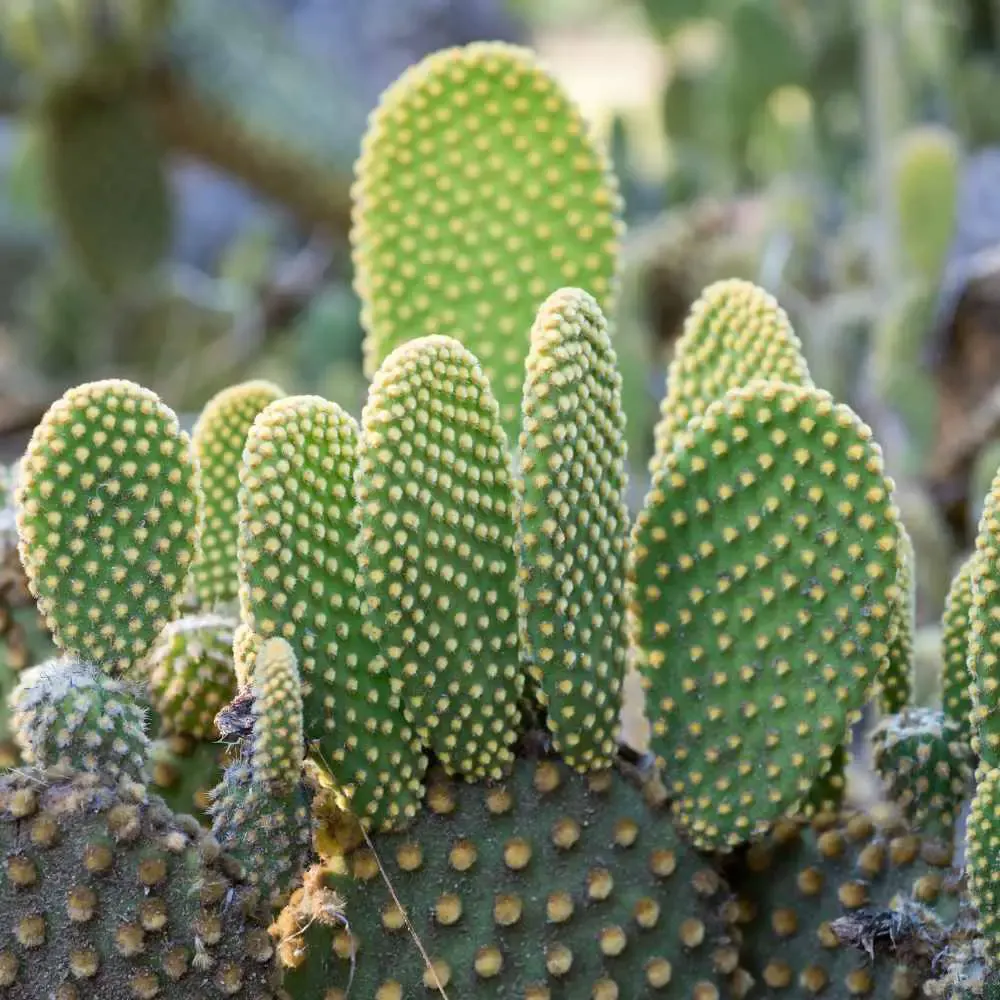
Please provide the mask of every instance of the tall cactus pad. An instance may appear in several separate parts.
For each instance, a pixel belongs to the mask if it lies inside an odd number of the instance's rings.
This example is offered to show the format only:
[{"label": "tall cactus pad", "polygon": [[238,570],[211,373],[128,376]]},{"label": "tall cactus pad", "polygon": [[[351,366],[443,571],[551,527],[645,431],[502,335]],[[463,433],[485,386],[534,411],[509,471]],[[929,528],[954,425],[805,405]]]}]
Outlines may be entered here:
[{"label": "tall cactus pad", "polygon": [[581,770],[610,766],[615,757],[621,686],[627,652],[624,576],[629,525],[626,501],[626,453],[620,377],[602,313],[594,298],[580,290],[564,289],[550,296],[540,311],[532,331],[524,396],[521,441],[520,627],[525,658],[547,712],[555,747],[569,764]]},{"label": "tall cactus pad", "polygon": [[302,700],[297,664],[291,646],[282,639],[269,639],[261,645],[254,672],[253,732],[249,753],[227,771],[221,784],[213,793],[213,833],[245,867],[249,880],[260,888],[269,902],[281,902],[309,862],[312,841],[310,801],[301,785],[304,744],[302,726]]},{"label": "tall cactus pad", "polygon": [[366,615],[424,745],[433,750],[449,772],[475,778],[501,778],[510,762],[520,716],[518,701],[523,688],[518,649],[515,511],[512,464],[495,397],[475,357],[458,342],[445,336],[413,340],[393,352],[376,374],[362,418],[362,433],[356,492],[362,519],[359,550],[360,586],[366,597]]},{"label": "tall cactus pad", "polygon": [[785,312],[771,294],[749,282],[739,278],[709,284],[691,309],[668,370],[666,395],[661,405],[660,419],[654,433],[654,454],[650,468],[653,472],[671,449],[676,437],[693,417],[701,415],[709,405],[731,389],[741,387],[754,380],[765,379],[798,385],[810,385],[809,372],[797,337]]},{"label": "tall cactus pad", "polygon": [[357,534],[352,483],[358,458],[357,423],[336,404],[312,395],[274,401],[259,415],[249,435],[241,474],[239,563],[240,595],[244,624],[263,640],[278,637],[288,640],[302,674],[306,738],[319,741],[319,750],[356,814],[381,825],[412,814],[420,797],[424,763],[373,641],[364,633],[354,543]]},{"label": "tall cactus pad", "polygon": [[266,1000],[277,995],[270,987],[274,946],[263,925],[255,925],[229,890],[239,888],[226,874],[232,863],[219,856],[218,844],[205,839],[192,819],[173,816],[159,800],[147,801],[140,785],[116,792],[84,778],[45,784],[15,776],[0,778],[0,853],[5,860],[5,877],[0,882],[0,899],[6,930],[0,949],[0,979],[5,997],[15,1000],[54,998],[106,1000]]},{"label": "tall cactus pad", "polygon": [[384,95],[371,120],[357,167],[352,235],[357,289],[363,304],[366,364],[370,376],[394,349],[411,337],[436,334],[456,337],[480,358],[501,404],[501,417],[509,434],[516,434],[529,330],[540,303],[556,288],[574,284],[590,289],[606,312],[612,306],[621,226],[621,200],[606,157],[566,94],[528,50],[499,43],[480,43],[436,53],[406,72]]},{"label": "tall cactus pad", "polygon": [[224,390],[211,399],[200,416],[192,432],[192,441],[200,469],[205,508],[205,523],[199,557],[194,568],[193,579],[198,601],[208,609],[219,603],[235,600],[238,594],[237,557],[239,474],[246,439],[257,414],[269,404],[286,395],[278,386],[266,381],[250,381]]},{"label": "tall cactus pad", "polygon": [[260,645],[260,637],[256,635],[250,627],[242,623],[237,628],[234,634],[233,646],[234,666],[238,688],[242,688],[251,683],[256,659]]},{"label": "tall cactus pad", "polygon": [[18,549],[33,593],[58,646],[69,655],[121,672],[143,656],[177,610],[197,547],[200,516],[196,469],[188,436],[180,430],[176,416],[150,391],[125,380],[106,380],[72,388],[48,410],[30,439],[17,492]]},{"label": "tall cactus pad", "polygon": [[968,666],[968,651],[970,607],[972,602],[972,583],[973,562],[977,556],[974,552],[964,561],[952,582],[946,600],[942,621],[942,707],[946,714],[959,725],[966,739],[971,740],[972,731],[971,724],[972,702],[969,689],[972,682]]},{"label": "tall cactus pad", "polygon": [[919,1000],[919,983],[910,970],[882,954],[872,957],[840,940],[833,927],[839,919],[861,912],[884,913],[899,899],[915,898],[928,906],[943,901],[949,891],[944,870],[929,861],[920,838],[901,825],[881,827],[859,814],[818,818],[812,825],[783,818],[766,838],[749,849],[736,891],[744,939],[743,958],[757,985],[752,995],[765,1000],[818,997],[842,1000],[859,997],[883,1000]]},{"label": "tall cactus pad", "polygon": [[927,834],[939,836],[950,845],[958,817],[965,800],[972,788],[974,757],[971,747],[965,740],[960,726],[941,712],[923,708],[914,708],[883,720],[872,734],[873,766],[885,784],[890,798],[916,828]]},{"label": "tall cactus pad", "polygon": [[691,424],[657,471],[635,529],[631,571],[637,643],[648,683],[647,710],[652,723],[652,749],[668,766],[675,811],[701,848],[720,849],[751,839],[807,795],[856,718],[888,655],[896,582],[897,514],[879,448],[858,416],[818,389],[757,382],[727,394]]},{"label": "tall cactus pad", "polygon": [[899,596],[893,608],[894,635],[889,647],[889,655],[879,681],[879,706],[883,714],[888,716],[901,712],[911,701],[913,682],[913,637],[915,629],[916,601],[914,570],[915,554],[911,538],[903,523],[899,522],[900,543],[897,549],[898,560],[897,573]]},{"label": "tall cactus pad", "polygon": [[100,673],[90,665],[66,659],[52,661],[26,671],[11,696],[12,728],[26,764],[39,768],[58,768],[67,772],[86,773],[114,779],[123,776],[140,782],[149,747],[143,710],[137,705],[121,683]]},{"label": "tall cactus pad", "polygon": [[213,614],[181,617],[169,624],[158,638],[143,667],[147,674],[149,692],[153,706],[160,718],[163,733],[186,735],[198,740],[210,740],[216,736],[215,716],[237,693],[233,656],[233,639],[236,623],[230,618]]},{"label": "tall cactus pad", "polygon": [[[719,876],[676,834],[670,823],[619,774],[606,770],[582,777],[561,763],[519,761],[507,784],[491,788],[447,781],[429,782],[426,811],[407,832],[374,838],[374,852],[363,842],[343,858],[331,859],[325,885],[343,900],[350,927],[329,928],[320,928],[301,893],[277,923],[285,956],[304,963],[284,981],[294,996],[307,977],[325,983],[329,1000],[350,996],[388,998],[432,996],[442,990],[454,998],[530,997],[676,997],[717,1000],[727,994],[726,978],[737,971],[738,951],[728,940],[721,912],[727,889]],[[422,942],[429,968],[413,940]],[[326,961],[322,976],[316,976],[316,963]]]},{"label": "tall cactus pad", "polygon": [[1000,472],[995,477],[986,496],[976,539],[976,554],[971,566],[971,587],[972,599],[969,612],[968,647],[967,665],[972,681],[970,688],[973,705],[972,719],[974,732],[973,745],[986,765],[992,767],[1000,763]]},{"label": "tall cactus pad", "polygon": [[979,913],[978,926],[994,965],[1000,960],[1000,868],[997,864],[997,848],[1000,843],[1000,767],[981,768],[966,831],[966,867],[969,895]]}]

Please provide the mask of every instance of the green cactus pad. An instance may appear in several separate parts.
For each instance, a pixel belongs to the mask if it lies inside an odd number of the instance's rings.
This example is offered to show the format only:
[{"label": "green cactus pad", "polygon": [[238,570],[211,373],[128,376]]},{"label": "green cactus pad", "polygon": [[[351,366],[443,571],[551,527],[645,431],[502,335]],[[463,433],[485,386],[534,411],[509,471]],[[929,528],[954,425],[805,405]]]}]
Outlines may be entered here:
[{"label": "green cactus pad", "polygon": [[17,492],[19,551],[30,586],[58,646],[69,655],[111,670],[123,671],[146,654],[179,605],[197,546],[199,530],[199,499],[196,470],[189,439],[180,429],[176,416],[152,392],[126,380],[106,380],[73,388],[49,408],[30,439]]},{"label": "green cactus pad", "polygon": [[977,785],[966,830],[966,870],[969,896],[978,910],[978,926],[994,968],[1000,960],[1000,897],[996,858],[997,845],[1000,840],[1000,767],[982,767],[977,774]]},{"label": "green cactus pad", "polygon": [[161,733],[186,735],[198,740],[210,740],[216,738],[215,716],[236,694],[236,679],[233,657],[234,632],[237,624],[233,619],[215,614],[184,616],[168,624],[156,641],[148,657],[143,663],[152,704],[161,720]]},{"label": "green cactus pad", "polygon": [[518,650],[515,500],[511,459],[496,400],[475,357],[456,340],[434,336],[411,341],[391,354],[375,376],[362,417],[362,435],[355,487],[361,515],[359,555],[360,586],[366,597],[366,617],[386,659],[388,672],[401,687],[403,703],[425,746],[433,750],[448,771],[471,778],[501,778],[512,760],[511,746],[517,738],[523,682]]},{"label": "green cactus pad", "polygon": [[754,380],[765,379],[798,385],[810,385],[810,377],[799,341],[785,312],[770,293],[743,279],[729,279],[708,285],[694,304],[686,320],[667,373],[667,393],[661,405],[660,418],[654,432],[654,453],[649,470],[653,473],[673,447],[675,439],[693,417],[701,415],[709,405],[731,389],[741,387]]},{"label": "green cactus pad", "polygon": [[647,709],[652,725],[652,749],[666,766],[676,814],[700,847],[721,850],[751,839],[808,795],[864,704],[888,654],[896,581],[897,513],[879,449],[866,425],[849,409],[815,388],[758,382],[730,392],[694,420],[657,471],[635,528],[630,572],[636,644],[648,686]]},{"label": "green cactus pad", "polygon": [[358,560],[352,548],[357,534],[352,483],[358,458],[357,423],[337,405],[312,395],[274,401],[259,415],[249,435],[241,474],[239,562],[240,596],[244,625],[262,639],[281,637],[290,643],[302,674],[306,738],[317,741],[320,754],[356,814],[382,826],[413,815],[421,793],[424,762],[377,649],[362,627],[361,598],[356,579]]},{"label": "green cactus pad", "polygon": [[529,330],[538,306],[555,289],[571,284],[589,289],[607,313],[613,305],[619,244],[621,199],[606,156],[562,88],[528,50],[499,43],[478,43],[433,54],[406,72],[385,94],[373,115],[357,167],[352,234],[357,289],[362,301],[367,373],[371,376],[393,350],[412,337],[435,334],[456,337],[480,358],[501,406],[501,417],[509,435],[516,435]]},{"label": "green cactus pad", "polygon": [[234,667],[236,675],[238,688],[241,689],[251,682],[255,663],[261,640],[247,624],[240,623],[234,634],[233,647]]},{"label": "green cactus pad", "polygon": [[301,687],[293,648],[283,639],[269,639],[261,644],[254,671],[253,731],[248,754],[226,771],[223,781],[213,793],[213,833],[245,867],[249,881],[260,889],[272,906],[282,902],[312,858],[311,802],[301,784],[304,749]]},{"label": "green cactus pad", "polygon": [[[326,872],[307,874],[307,884],[277,921],[283,961],[295,967],[285,978],[286,989],[312,997],[318,984],[326,985],[326,999],[423,997],[444,991],[450,997],[599,998],[672,996],[708,1000],[726,995],[726,979],[737,972],[738,954],[720,917],[727,890],[719,876],[678,836],[662,811],[617,771],[604,770],[582,777],[560,762],[519,760],[507,782],[490,788],[445,779],[429,782],[426,812],[404,833],[379,836],[327,861]],[[348,925],[324,926],[312,898],[322,899],[313,882],[341,898]],[[413,939],[418,938],[430,963],[429,968]]]},{"label": "green cactus pad", "polygon": [[88,664],[62,658],[25,671],[11,696],[11,725],[25,763],[32,766],[117,778],[122,775],[140,782],[149,746],[143,710],[136,704],[121,682],[104,675]]},{"label": "green cactus pad", "polygon": [[888,659],[879,679],[878,694],[879,708],[884,715],[889,716],[900,712],[910,703],[912,695],[914,662],[913,639],[915,628],[916,600],[914,572],[915,553],[911,538],[903,523],[898,522],[899,535],[897,581],[899,588],[899,597],[893,607],[894,635],[890,643]]},{"label": "green cactus pad", "polygon": [[193,570],[193,580],[198,600],[207,608],[234,600],[238,597],[237,557],[239,474],[246,439],[255,418],[268,404],[285,396],[284,391],[270,382],[255,380],[227,388],[213,397],[205,407],[192,431],[192,442],[201,472],[201,484],[204,495],[205,521],[199,555]]},{"label": "green cactus pad", "polygon": [[967,655],[967,668],[971,679],[970,692],[972,700],[973,747],[989,768],[1000,764],[1000,636],[1000,472],[994,478],[985,500],[976,539],[976,554],[972,562]]},{"label": "green cactus pad", "polygon": [[532,331],[525,386],[520,444],[521,522],[519,553],[521,586],[519,615],[523,654],[540,699],[548,711],[547,721],[556,749],[567,762],[581,771],[610,766],[615,757],[621,688],[627,652],[624,575],[629,522],[626,500],[626,454],[620,380],[602,312],[589,293],[565,288],[551,295],[541,308]]},{"label": "green cactus pad", "polygon": [[743,960],[757,984],[752,996],[764,1000],[818,996],[834,1000],[861,997],[898,1000],[919,1000],[920,980],[907,968],[879,953],[873,962],[867,953],[840,940],[833,925],[838,919],[862,912],[877,913],[888,910],[896,899],[915,899],[928,906],[950,900],[955,891],[947,872],[948,861],[934,845],[926,845],[903,825],[878,825],[866,815],[819,816],[812,824],[784,818],[765,839],[749,848],[736,889],[743,934]]},{"label": "green cactus pad", "polygon": [[970,692],[971,677],[968,666],[968,651],[970,607],[972,602],[972,584],[973,562],[976,557],[975,552],[965,559],[953,580],[947,596],[942,621],[942,651],[943,669],[941,683],[942,706],[947,715],[960,726],[966,739],[971,741],[972,731],[971,725],[972,703]]},{"label": "green cactus pad", "polygon": [[6,931],[0,950],[0,985],[9,1000],[92,998],[96,1000],[265,1000],[278,996],[268,983],[274,972],[274,946],[264,924],[253,922],[241,901],[243,891],[229,876],[233,865],[188,817],[174,817],[160,800],[147,800],[141,785],[114,790],[86,778],[40,782],[15,775],[0,778],[0,855],[4,859],[5,876],[0,882],[0,900]]},{"label": "green cactus pad", "polygon": [[840,812],[847,790],[847,770],[852,760],[852,755],[847,745],[842,743],[835,751],[830,761],[830,768],[814,784],[807,798],[802,802],[801,811],[803,816],[809,818],[819,815]]},{"label": "green cactus pad", "polygon": [[961,808],[972,787],[975,759],[971,747],[964,738],[961,727],[942,712],[924,708],[911,708],[880,723],[871,736],[874,768],[885,784],[890,798],[914,827],[926,835],[939,836],[950,845]]}]

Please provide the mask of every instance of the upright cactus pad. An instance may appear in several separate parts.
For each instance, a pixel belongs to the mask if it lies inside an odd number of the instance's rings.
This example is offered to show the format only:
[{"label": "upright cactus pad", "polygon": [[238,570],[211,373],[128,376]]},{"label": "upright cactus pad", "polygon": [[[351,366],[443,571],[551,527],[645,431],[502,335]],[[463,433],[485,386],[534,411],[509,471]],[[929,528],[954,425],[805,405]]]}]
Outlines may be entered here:
[{"label": "upright cactus pad", "polygon": [[264,641],[256,659],[253,683],[253,731],[250,745],[240,761],[227,770],[223,781],[213,793],[213,832],[245,867],[249,882],[259,887],[267,900],[275,904],[285,897],[309,862],[312,841],[310,802],[301,784],[304,749],[301,689],[294,652],[285,640],[278,638]]},{"label": "upright cactus pad", "polygon": [[257,414],[269,404],[286,394],[271,382],[255,380],[228,388],[214,396],[205,407],[193,430],[192,441],[200,469],[205,508],[205,522],[199,557],[194,567],[193,578],[198,601],[206,608],[235,600],[238,596],[237,559],[239,472],[247,436]]},{"label": "upright cactus pad", "polygon": [[358,587],[353,480],[358,459],[357,423],[337,405],[312,395],[274,401],[259,415],[249,435],[241,474],[239,568],[242,616],[249,631],[241,636],[241,660],[254,644],[251,637],[287,639],[302,671],[306,737],[319,742],[319,751],[355,813],[383,826],[413,814],[420,795],[424,763],[378,650],[362,628],[361,595]]},{"label": "upright cactus pad", "polygon": [[810,377],[799,341],[785,312],[771,295],[750,282],[740,279],[730,279],[709,285],[692,307],[668,370],[666,395],[661,405],[660,419],[656,427],[651,471],[661,464],[677,436],[691,419],[702,414],[709,405],[730,390],[758,379],[774,380],[790,384],[810,385]]},{"label": "upright cactus pad", "polygon": [[434,336],[411,341],[392,353],[376,374],[362,418],[362,436],[355,488],[361,515],[359,565],[368,618],[394,681],[401,686],[403,703],[425,746],[433,750],[448,771],[472,779],[501,778],[513,759],[511,747],[517,737],[523,681],[518,651],[516,526],[512,463],[495,396],[475,357],[454,339]]},{"label": "upright cactus pad", "polygon": [[966,739],[971,740],[971,726],[972,702],[970,692],[971,679],[968,663],[968,653],[973,564],[976,554],[974,553],[966,558],[953,580],[947,596],[942,622],[942,651],[943,669],[941,685],[943,710],[961,729]]},{"label": "upright cactus pad", "polygon": [[234,667],[236,675],[237,685],[241,689],[251,682],[257,653],[258,653],[261,640],[247,624],[241,623],[237,628],[234,634],[233,647]]},{"label": "upright cactus pad", "polygon": [[84,773],[113,778],[124,776],[136,781],[141,780],[149,745],[145,729],[145,715],[121,682],[108,677],[87,664],[68,659],[52,661],[24,672],[11,696],[12,726],[26,764],[43,769],[57,769],[65,773]]},{"label": "upright cactus pad", "polygon": [[206,614],[180,618],[170,623],[157,639],[149,656],[143,663],[152,704],[160,718],[162,734],[181,734],[197,740],[212,740],[216,735],[215,716],[237,693],[233,656],[235,621],[222,615]]},{"label": "upright cactus pad", "polygon": [[892,608],[900,593],[896,581],[897,513],[879,449],[866,425],[849,409],[815,388],[756,382],[728,394],[691,423],[657,471],[634,532],[631,573],[637,646],[648,684],[647,712],[652,722],[652,748],[666,766],[676,814],[701,848],[724,849],[751,839],[808,795],[859,713],[887,657],[892,634]]},{"label": "upright cactus pad", "polygon": [[627,653],[624,574],[629,525],[625,495],[626,485],[624,419],[621,403],[621,384],[604,319],[594,298],[579,290],[564,289],[551,295],[539,312],[532,333],[524,395],[521,440],[520,624],[523,656],[545,707],[555,747],[569,764],[581,770],[610,766],[615,756],[620,693]]},{"label": "upright cactus pad", "polygon": [[967,665],[972,682],[970,689],[973,705],[972,717],[974,733],[973,745],[988,768],[1000,765],[1000,473],[997,473],[986,496],[976,539],[976,553],[971,566],[971,603],[969,610]]},{"label": "upright cactus pad", "polygon": [[108,670],[123,671],[145,655],[176,610],[197,548],[200,517],[196,470],[189,439],[180,429],[176,416],[152,392],[126,380],[106,380],[72,388],[48,410],[30,439],[17,492],[17,517],[21,558],[30,586],[58,646],[70,656],[98,664]]},{"label": "upright cactus pad", "polygon": [[406,72],[387,92],[373,115],[357,167],[352,235],[357,289],[362,301],[366,360],[369,376],[405,340],[423,335],[455,336],[480,358],[499,401],[503,423],[511,436],[516,434],[529,331],[537,308],[553,290],[571,284],[589,289],[606,312],[613,305],[619,240],[621,199],[607,159],[563,89],[526,49],[498,43],[478,43],[433,54]]},{"label": "upright cactus pad", "polygon": [[[437,777],[429,783],[426,811],[407,831],[377,838],[377,857],[363,841],[328,861],[324,884],[343,900],[346,927],[323,928],[301,892],[276,923],[287,960],[300,965],[284,982],[293,993],[308,980],[325,984],[327,1000],[353,996],[385,999],[440,994],[458,998],[643,997],[669,996],[715,1000],[727,995],[727,978],[738,970],[738,951],[727,935],[722,913],[726,895],[724,881],[676,834],[664,813],[617,771],[605,770],[582,777],[554,760],[519,761],[508,782],[487,788]],[[414,942],[420,940],[429,965]]]},{"label": "upright cactus pad", "polygon": [[147,799],[141,786],[124,784],[115,791],[92,776],[39,782],[11,774],[0,779],[0,856],[4,857],[5,877],[0,880],[0,901],[6,931],[0,949],[0,988],[9,1000],[38,1000],[42,998],[112,1000],[262,1000],[278,996],[271,987],[274,947],[264,925],[255,922],[233,892],[232,862],[219,854],[218,845],[206,839],[193,819],[173,817],[160,801]]},{"label": "upright cactus pad", "polygon": [[913,682],[913,637],[915,629],[916,581],[914,577],[915,552],[911,538],[901,521],[898,526],[901,541],[897,549],[898,558],[897,577],[899,596],[893,607],[894,635],[889,647],[889,655],[879,680],[879,707],[884,715],[892,715],[901,712],[911,701]]},{"label": "upright cactus pad", "polygon": [[834,927],[835,921],[853,914],[886,914],[897,899],[914,899],[929,905],[944,899],[951,890],[937,856],[929,860],[921,839],[903,826],[879,826],[862,814],[818,818],[810,824],[788,819],[781,820],[764,840],[750,847],[738,885],[738,911],[744,937],[744,962],[758,984],[751,995],[766,1000],[819,997],[842,1000],[859,997],[879,1000],[919,1000],[919,979],[905,966],[882,954],[871,956],[839,939]]},{"label": "upright cactus pad", "polygon": [[883,720],[872,735],[873,761],[875,769],[886,785],[889,796],[915,828],[929,835],[939,836],[950,845],[961,808],[972,789],[974,755],[959,725],[941,712],[923,708],[914,708]]}]

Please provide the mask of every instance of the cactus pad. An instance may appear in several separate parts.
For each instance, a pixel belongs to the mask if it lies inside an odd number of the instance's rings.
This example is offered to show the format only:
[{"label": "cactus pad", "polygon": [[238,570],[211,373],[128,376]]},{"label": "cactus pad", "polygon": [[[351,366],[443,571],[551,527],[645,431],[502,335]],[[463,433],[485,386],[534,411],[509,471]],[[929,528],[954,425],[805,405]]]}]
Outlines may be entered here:
[{"label": "cactus pad", "polygon": [[810,385],[809,372],[797,337],[786,314],[772,295],[746,280],[730,279],[709,285],[694,304],[686,320],[667,374],[667,389],[654,435],[654,455],[650,464],[653,472],[673,446],[674,440],[692,418],[702,414],[710,403],[720,398],[729,390],[759,379],[779,381],[789,384]]},{"label": "cactus pad", "polygon": [[257,653],[260,645],[261,640],[248,625],[241,623],[235,631],[233,645],[234,666],[237,682],[237,686],[241,689],[251,682]]},{"label": "cactus pad", "polygon": [[636,639],[648,686],[647,711],[652,723],[652,750],[666,763],[675,812],[700,847],[719,850],[749,840],[808,795],[862,707],[888,654],[896,583],[897,513],[880,452],[868,429],[852,411],[818,389],[760,382],[732,391],[692,422],[658,469],[635,528],[631,570]]},{"label": "cactus pad", "polygon": [[235,695],[236,683],[233,656],[233,638],[236,624],[232,619],[214,614],[181,617],[170,623],[157,639],[149,656],[143,664],[153,706],[161,719],[161,733],[186,735],[198,740],[210,740],[216,737],[215,716]]},{"label": "cactus pad", "polygon": [[245,867],[250,883],[257,885],[270,903],[280,902],[309,863],[312,840],[310,802],[300,782],[304,755],[301,690],[295,656],[289,644],[283,639],[267,639],[261,646],[254,670],[253,730],[249,752],[227,770],[221,785],[213,792],[213,833]]},{"label": "cactus pad", "polygon": [[983,768],[977,774],[977,787],[966,829],[966,867],[969,895],[979,914],[978,925],[994,967],[1000,958],[1000,880],[997,875],[996,855],[1000,834],[1000,767]]},{"label": "cactus pad", "polygon": [[913,639],[915,628],[916,582],[914,578],[915,553],[911,538],[903,523],[898,522],[899,536],[897,578],[900,593],[893,610],[894,633],[885,667],[880,675],[878,701],[881,712],[885,715],[893,715],[903,710],[911,701],[913,684]]},{"label": "cactus pad", "polygon": [[943,669],[941,682],[943,711],[960,726],[966,739],[971,739],[971,724],[972,702],[970,692],[971,679],[968,664],[969,617],[972,600],[972,584],[973,562],[976,557],[975,552],[964,560],[952,582],[946,600],[942,621],[942,651]]},{"label": "cactus pad", "polygon": [[264,925],[257,925],[247,916],[227,870],[233,866],[187,817],[174,817],[161,801],[147,800],[140,785],[112,789],[84,777],[40,783],[10,776],[0,779],[0,854],[5,860],[5,878],[0,881],[0,899],[6,931],[0,950],[0,985],[9,1000],[89,998],[115,1000],[266,1000],[276,995],[269,986],[274,948]]},{"label": "cactus pad", "polygon": [[52,661],[24,672],[11,697],[12,716],[11,723],[25,763],[36,767],[140,780],[149,746],[145,730],[145,713],[134,701],[121,682],[102,674],[89,664],[63,659]]},{"label": "cactus pad", "polygon": [[912,708],[882,721],[872,734],[873,766],[887,787],[889,795],[913,826],[926,834],[938,835],[951,845],[955,825],[964,802],[972,787],[975,759],[959,725],[941,712],[923,708]]},{"label": "cactus pad", "polygon": [[604,319],[594,298],[579,290],[564,289],[551,295],[539,312],[532,334],[524,396],[521,438],[520,624],[523,654],[544,706],[556,749],[569,764],[581,770],[610,766],[615,756],[621,687],[627,652],[624,575],[629,523],[626,499],[624,416],[621,406],[621,384]]},{"label": "cactus pad", "polygon": [[319,752],[356,814],[382,825],[412,814],[419,800],[424,763],[375,645],[362,629],[361,596],[358,588],[353,480],[358,459],[357,423],[337,405],[315,396],[298,396],[273,402],[259,415],[249,435],[241,474],[239,566],[242,617],[250,632],[240,638],[252,650],[251,634],[265,640],[280,636],[290,643],[302,674],[306,738],[319,742]]},{"label": "cactus pad", "polygon": [[[324,885],[342,899],[350,926],[331,929],[319,927],[306,893],[299,893],[277,921],[284,960],[301,968],[287,974],[285,984],[294,994],[306,977],[326,983],[328,1000],[354,996],[390,998],[430,995],[441,988],[451,997],[640,997],[671,996],[715,1000],[725,995],[727,976],[736,972],[739,958],[721,918],[726,885],[674,831],[667,818],[619,773],[607,769],[582,777],[560,762],[520,760],[506,783],[489,788],[436,778],[428,787],[426,810],[407,831],[373,838],[374,852],[363,842],[328,862]],[[318,977],[311,949],[326,967]],[[415,934],[430,961],[429,968],[413,940]]]},{"label": "cactus pad", "polygon": [[858,997],[919,1000],[919,982],[908,969],[879,954],[875,959],[839,939],[832,925],[842,917],[866,911],[874,914],[888,909],[897,898],[913,898],[932,906],[954,893],[941,858],[903,825],[878,826],[869,817],[858,814],[818,818],[811,824],[783,818],[765,839],[748,850],[743,874],[736,888],[744,940],[744,962],[759,985],[752,995],[763,1000],[817,996],[838,1000]]},{"label": "cactus pad", "polygon": [[58,646],[69,655],[111,670],[123,671],[146,653],[177,609],[198,544],[199,512],[196,469],[188,436],[181,431],[176,416],[152,392],[125,380],[106,380],[73,388],[49,408],[30,439],[17,492],[17,517],[21,557],[30,586]]},{"label": "cactus pad", "polygon": [[352,235],[357,289],[363,304],[366,363],[370,377],[393,350],[412,337],[435,334],[456,337],[480,358],[499,401],[507,433],[516,434],[529,330],[538,306],[554,289],[573,284],[591,290],[605,312],[612,307],[620,232],[621,199],[606,156],[562,88],[528,50],[500,43],[478,43],[433,54],[406,72],[385,94],[373,115],[357,167]]},{"label": "cactus pad", "polygon": [[434,751],[447,770],[470,778],[501,778],[511,759],[520,716],[518,700],[524,687],[518,652],[515,504],[511,458],[495,398],[475,357],[458,342],[445,336],[415,339],[395,351],[377,372],[362,417],[360,457],[355,485],[361,516],[359,543],[360,586],[366,597],[366,615],[423,744]]},{"label": "cactus pad", "polygon": [[205,519],[201,547],[193,572],[193,580],[198,600],[206,607],[235,600],[238,594],[237,559],[239,472],[247,436],[257,414],[269,404],[285,395],[279,387],[269,382],[256,380],[227,388],[212,398],[205,407],[192,431],[192,444],[199,463],[205,510]]}]

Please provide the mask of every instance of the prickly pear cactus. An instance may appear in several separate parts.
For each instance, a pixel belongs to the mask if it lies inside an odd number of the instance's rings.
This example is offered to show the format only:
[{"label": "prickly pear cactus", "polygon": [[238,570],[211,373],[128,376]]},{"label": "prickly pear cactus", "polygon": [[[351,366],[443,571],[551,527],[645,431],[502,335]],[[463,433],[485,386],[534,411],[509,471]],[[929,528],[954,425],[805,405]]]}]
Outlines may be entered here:
[{"label": "prickly pear cactus", "polygon": [[971,719],[973,706],[970,691],[971,679],[968,662],[968,651],[972,589],[973,560],[977,557],[974,553],[965,559],[953,580],[947,596],[942,621],[942,650],[943,670],[941,683],[942,691],[942,706],[945,712],[961,729],[966,739],[971,741],[972,733]]},{"label": "prickly pear cactus", "polygon": [[897,525],[899,533],[897,572],[896,578],[899,594],[893,606],[893,636],[890,642],[887,660],[879,677],[878,690],[878,703],[883,715],[892,715],[901,711],[908,705],[912,697],[914,664],[913,638],[915,629],[916,598],[914,572],[915,553],[911,536],[900,521]]},{"label": "prickly pear cactus", "polygon": [[457,338],[479,358],[496,394],[507,433],[516,436],[529,331],[538,306],[555,288],[577,284],[592,293],[606,312],[613,303],[621,225],[619,192],[606,155],[563,89],[528,50],[500,43],[477,43],[434,54],[407,71],[384,95],[372,117],[357,166],[352,235],[357,289],[362,301],[368,375],[372,375],[393,350],[412,337],[441,334]]},{"label": "prickly pear cactus", "polygon": [[688,426],[658,469],[635,528],[631,558],[635,639],[647,677],[653,751],[668,766],[674,813],[700,847],[725,850],[762,834],[770,823],[805,799],[855,722],[888,656],[897,586],[897,513],[879,448],[858,416],[819,389],[758,381],[729,393]]}]

